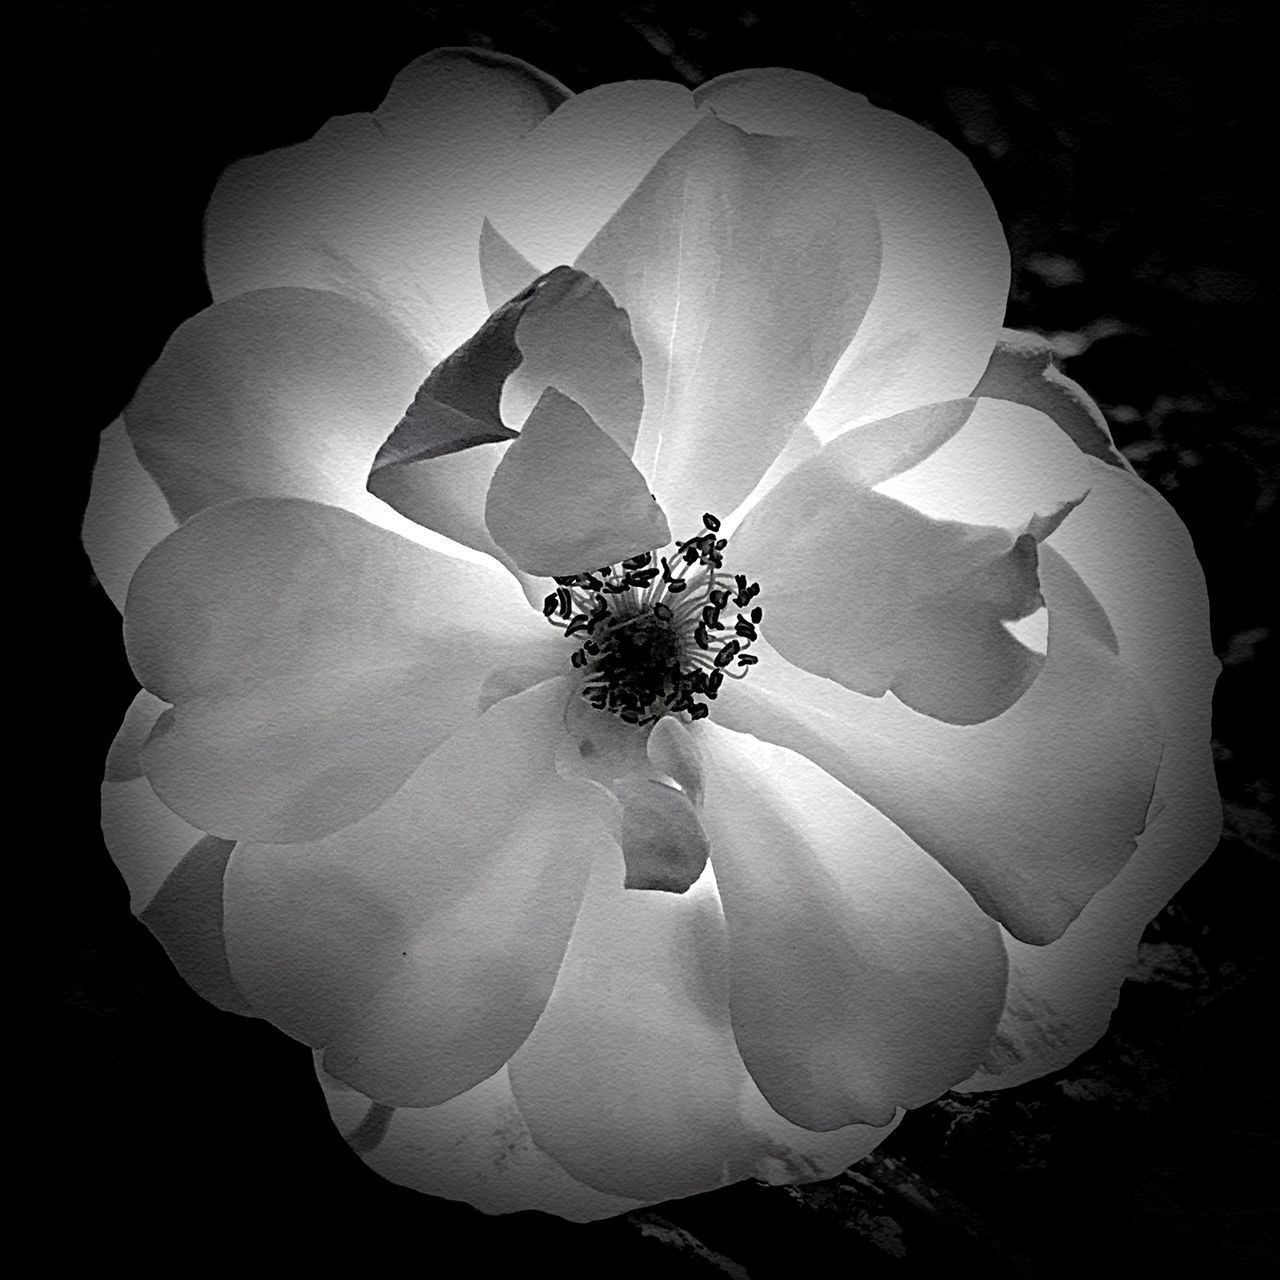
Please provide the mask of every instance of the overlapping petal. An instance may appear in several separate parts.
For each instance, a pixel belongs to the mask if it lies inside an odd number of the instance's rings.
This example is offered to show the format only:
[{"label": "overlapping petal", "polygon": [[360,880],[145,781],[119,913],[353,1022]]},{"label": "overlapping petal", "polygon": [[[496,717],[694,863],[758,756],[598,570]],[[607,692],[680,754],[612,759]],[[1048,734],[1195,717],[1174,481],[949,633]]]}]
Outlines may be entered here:
[{"label": "overlapping petal", "polygon": [[525,573],[544,576],[571,575],[590,568],[617,564],[625,559],[666,545],[672,539],[669,524],[638,470],[616,442],[576,402],[549,385],[543,393],[516,440],[509,445],[494,473],[486,499],[485,520],[493,539]]},{"label": "overlapping petal", "polygon": [[223,901],[224,873],[235,843],[207,835],[192,846],[173,869],[140,916],[141,921],[161,943],[177,971],[198,994],[222,1010],[246,1015],[254,1012],[231,978],[225,950]]},{"label": "overlapping petal", "polygon": [[147,557],[130,587],[125,623],[126,645],[134,671],[149,690],[176,706],[161,719],[141,755],[148,780],[168,805],[202,830],[231,839],[312,839],[366,814],[399,787],[427,753],[477,716],[479,691],[489,669],[534,653],[550,639],[509,576],[497,565],[470,564],[429,551],[336,508],[291,499],[247,499],[208,509],[186,523]]},{"label": "overlapping petal", "polygon": [[504,700],[426,759],[390,799],[365,819],[314,843],[239,845],[226,872],[226,934],[232,975],[257,1009],[291,1034],[325,1051],[325,1068],[386,1105],[428,1106],[456,1096],[499,1070],[530,1033],[552,990],[592,861],[601,851],[616,846],[616,805],[601,787],[559,776],[550,744],[562,720],[568,682],[558,678]]},{"label": "overlapping petal", "polygon": [[1080,385],[1062,374],[1054,362],[1054,350],[1049,340],[1037,334],[1003,328],[987,367],[971,394],[1020,403],[1039,410],[1055,421],[1082,452],[1132,472],[1131,466],[1115,445],[1105,418],[1097,406]]},{"label": "overlapping petal", "polygon": [[297,496],[342,506],[367,514],[381,507],[364,489],[369,466],[379,447],[412,398],[430,363],[426,353],[368,307],[334,293],[302,289],[273,289],[240,295],[197,314],[176,330],[125,411],[130,440],[180,520],[221,501],[250,496]]},{"label": "overlapping petal", "polygon": [[1048,541],[1070,561],[1106,609],[1118,640],[1119,656],[1147,690],[1162,724],[1164,746],[1149,819],[1133,854],[1115,878],[1096,894],[1060,940],[1039,948],[1006,938],[1011,963],[1009,1003],[984,1066],[965,1087],[978,1089],[1013,1086],[1066,1065],[1103,1035],[1145,926],[1212,851],[1221,827],[1221,812],[1210,748],[1210,703],[1218,666],[1212,652],[1204,578],[1185,528],[1162,498],[1132,475],[1091,459],[1091,498]]},{"label": "overlapping petal", "polygon": [[[1016,641],[1003,624],[1029,616],[1042,605],[1037,578],[1037,544],[1070,510],[1069,504],[1041,517],[1027,511],[1012,529],[935,519],[866,486],[887,464],[879,440],[925,442],[970,433],[976,402],[960,400],[911,412],[866,429],[846,433],[790,473],[749,512],[734,539],[734,553],[769,585],[769,639],[780,654],[805,670],[877,698],[890,689],[914,710],[958,724],[991,719],[1014,703],[1039,672],[1041,657]],[[998,484],[998,474],[978,478]]]},{"label": "overlapping petal", "polygon": [[138,755],[168,704],[142,688],[133,699],[109,751],[101,792],[101,824],[106,845],[128,888],[132,913],[141,915],[173,869],[205,833],[183,820],[159,800],[143,772]]},{"label": "overlapping petal", "polygon": [[129,581],[148,551],[176,528],[176,521],[164,494],[138,460],[121,418],[103,430],[92,479],[90,496],[82,528],[82,540],[97,578],[116,607],[123,612]]},{"label": "overlapping petal", "polygon": [[981,1059],[1004,1004],[1006,960],[998,929],[954,879],[882,815],[808,760],[708,722],[697,726],[707,773],[706,821],[727,930],[730,1003],[735,1041],[756,1084],[777,1111],[804,1127],[828,1131],[851,1123],[886,1125],[898,1109],[929,1101],[968,1075]]},{"label": "overlapping petal", "polygon": [[987,364],[1003,320],[1009,284],[1009,259],[1003,231],[989,196],[969,161],[947,142],[916,123],[871,105],[866,99],[812,75],[786,68],[741,70],[714,79],[695,90],[695,101],[729,122],[751,132],[819,140],[827,154],[858,173],[872,194],[881,234],[877,286],[871,304],[807,420],[824,440],[843,430],[927,404],[971,394]]},{"label": "overlapping petal", "polygon": [[1022,941],[1040,945],[1059,937],[1091,897],[1124,866],[1144,825],[1162,745],[1161,730],[1142,689],[1111,648],[1112,638],[1098,603],[1060,557],[1046,546],[1041,548],[1040,581],[1050,617],[1046,661],[1032,687],[1006,712],[981,724],[954,726],[914,712],[891,696],[871,700],[795,667],[761,643],[759,667],[716,707],[719,723],[804,754],[883,812],[966,886],[979,905]]},{"label": "overlapping petal", "polygon": [[355,1150],[374,1171],[396,1183],[430,1195],[464,1201],[492,1215],[535,1209],[580,1222],[610,1217],[641,1206],[643,1201],[606,1195],[569,1176],[562,1167],[534,1143],[511,1092],[506,1068],[454,1098],[431,1108],[386,1108],[324,1071],[317,1054],[317,1071],[333,1121]]},{"label": "overlapping petal", "polygon": [[684,894],[623,889],[623,865],[616,854],[597,861],[557,983],[543,1017],[509,1065],[512,1090],[534,1139],[574,1177],[609,1194],[647,1200],[694,1194],[746,1176],[755,1158],[753,1136],[741,1121],[738,1104],[746,1076],[728,1025],[723,920],[708,878]]},{"label": "overlapping petal", "polygon": [[[618,456],[614,465],[633,473],[628,457],[640,422],[643,398],[639,356],[626,316],[597,281],[565,266],[535,279],[497,309],[471,339],[432,370],[404,414],[378,449],[368,477],[368,489],[407,517],[515,565],[510,549],[475,520],[480,479],[491,476],[548,386],[573,399],[615,446],[604,451]],[[546,479],[544,505],[554,509],[529,513],[538,530],[553,534],[563,513],[600,499],[603,476],[592,470],[592,457],[561,461]],[[468,483],[455,486],[460,467],[439,471],[459,454],[475,455],[464,467]],[[524,499],[512,499],[514,517],[524,513]]]},{"label": "overlapping petal", "polygon": [[574,262],[587,245],[632,194],[661,157],[693,127],[698,117],[690,90],[666,81],[628,81],[594,87],[572,97],[523,138],[500,186],[486,205],[489,219],[505,241],[539,271]]},{"label": "overlapping petal", "polygon": [[521,139],[570,95],[560,83],[518,60],[478,49],[441,49],[416,60],[399,73],[377,111],[334,118],[306,143],[236,162],[220,178],[206,217],[206,268],[215,301],[251,290],[288,286],[334,290],[379,309],[438,360],[459,346],[481,325],[488,311],[480,284],[476,248],[487,201],[500,187]]},{"label": "overlapping petal", "polygon": [[627,312],[643,359],[645,406],[634,459],[678,527],[696,527],[704,509],[727,515],[750,492],[811,406],[862,318],[877,283],[880,228],[856,168],[843,157],[802,140],[757,137],[705,114],[655,165],[574,263],[599,279]]}]

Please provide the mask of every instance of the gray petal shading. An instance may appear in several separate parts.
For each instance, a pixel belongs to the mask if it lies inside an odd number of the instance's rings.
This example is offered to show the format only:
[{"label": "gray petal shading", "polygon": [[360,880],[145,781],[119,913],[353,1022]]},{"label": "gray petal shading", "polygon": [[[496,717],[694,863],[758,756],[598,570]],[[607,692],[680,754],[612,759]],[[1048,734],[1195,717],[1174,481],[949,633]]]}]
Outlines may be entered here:
[{"label": "gray petal shading", "polygon": [[202,997],[219,1008],[233,1013],[252,1014],[252,1009],[232,980],[226,956],[223,932],[223,877],[234,842],[208,835],[194,845],[169,875],[140,918],[162,945],[182,978]]}]

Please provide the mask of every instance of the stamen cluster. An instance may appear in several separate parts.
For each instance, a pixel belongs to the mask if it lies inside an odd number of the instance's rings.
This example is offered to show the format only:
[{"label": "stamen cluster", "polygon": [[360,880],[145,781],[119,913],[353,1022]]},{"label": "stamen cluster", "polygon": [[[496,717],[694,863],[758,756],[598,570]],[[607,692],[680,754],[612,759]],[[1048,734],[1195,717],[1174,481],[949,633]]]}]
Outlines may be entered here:
[{"label": "stamen cluster", "polygon": [[647,725],[668,714],[687,713],[692,721],[708,716],[706,699],[714,700],[725,678],[741,679],[759,659],[746,651],[755,640],[764,611],[757,605],[731,623],[721,619],[731,600],[738,610],[746,610],[761,588],[743,575],[723,573],[723,553],[728,539],[718,537],[720,520],[706,512],[703,532],[677,545],[670,559],[647,552],[623,561],[621,565],[554,578],[558,588],[544,599],[543,614],[567,635],[585,637],[571,656],[572,665],[586,674],[581,695],[595,708],[612,712],[629,723]]}]

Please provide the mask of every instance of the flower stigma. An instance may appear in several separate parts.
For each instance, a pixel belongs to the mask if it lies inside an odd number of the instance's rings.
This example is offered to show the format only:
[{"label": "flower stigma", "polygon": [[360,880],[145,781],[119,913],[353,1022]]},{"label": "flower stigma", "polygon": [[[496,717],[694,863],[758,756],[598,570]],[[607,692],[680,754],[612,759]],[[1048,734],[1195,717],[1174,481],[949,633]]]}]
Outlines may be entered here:
[{"label": "flower stigma", "polygon": [[731,622],[721,618],[730,603],[745,611],[760,591],[759,583],[723,572],[723,552],[729,540],[718,537],[720,520],[706,512],[701,533],[676,545],[670,558],[646,552],[623,561],[621,565],[554,578],[558,589],[543,600],[543,615],[568,637],[583,637],[569,660],[584,676],[580,695],[594,708],[611,712],[632,725],[651,725],[666,715],[686,713],[691,721],[705,718],[726,677],[740,680],[759,659],[749,652],[764,612],[757,604]]}]

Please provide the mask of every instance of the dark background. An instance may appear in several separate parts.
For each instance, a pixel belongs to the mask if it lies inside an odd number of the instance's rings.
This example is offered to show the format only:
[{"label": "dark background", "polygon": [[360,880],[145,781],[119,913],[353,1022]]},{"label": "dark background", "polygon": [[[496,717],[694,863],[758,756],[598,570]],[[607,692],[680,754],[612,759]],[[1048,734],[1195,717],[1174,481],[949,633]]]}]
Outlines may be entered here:
[{"label": "dark background", "polygon": [[[55,1026],[28,1109],[54,1170],[32,1175],[35,1237],[52,1273],[69,1255],[142,1274],[187,1275],[230,1264],[245,1271],[409,1267],[437,1275],[525,1267],[540,1273],[791,1276],[830,1266],[867,1275],[1072,1276],[1091,1271],[1216,1276],[1250,1273],[1280,1256],[1265,1181],[1277,1168],[1273,961],[1277,906],[1273,783],[1265,768],[1273,563],[1260,543],[1275,514],[1278,438],[1261,393],[1266,331],[1262,191],[1274,170],[1274,142],[1264,131],[1266,4],[1120,3],[1099,7],[985,6],[935,22],[900,5],[850,4],[818,16],[801,5],[596,7],[385,4],[305,5],[51,4],[52,34],[36,47],[34,109],[22,124],[46,156],[31,189],[54,264],[50,381],[57,409],[56,520],[42,530],[57,590],[39,642],[63,674],[52,688],[57,832],[41,849],[56,883],[39,916],[53,940]],[[304,139],[332,114],[373,108],[402,64],[438,44],[481,44],[523,57],[574,88],[642,76],[693,83],[745,65],[787,65],[815,72],[931,127],[968,153],[990,190],[1012,243],[1014,282],[1007,323],[1055,335],[1068,371],[1104,406],[1119,446],[1188,523],[1210,584],[1215,648],[1224,663],[1214,719],[1226,831],[1215,856],[1150,928],[1105,1041],[1065,1071],[1009,1093],[946,1098],[913,1114],[856,1173],[807,1188],[736,1187],[583,1228],[530,1213],[500,1220],[407,1192],[371,1175],[331,1129],[307,1051],[265,1025],[215,1011],[190,992],[137,922],[96,828],[102,758],[133,691],[114,609],[96,585],[77,538],[97,441],[179,321],[208,304],[200,263],[201,215],[219,171],[234,158]]]}]

